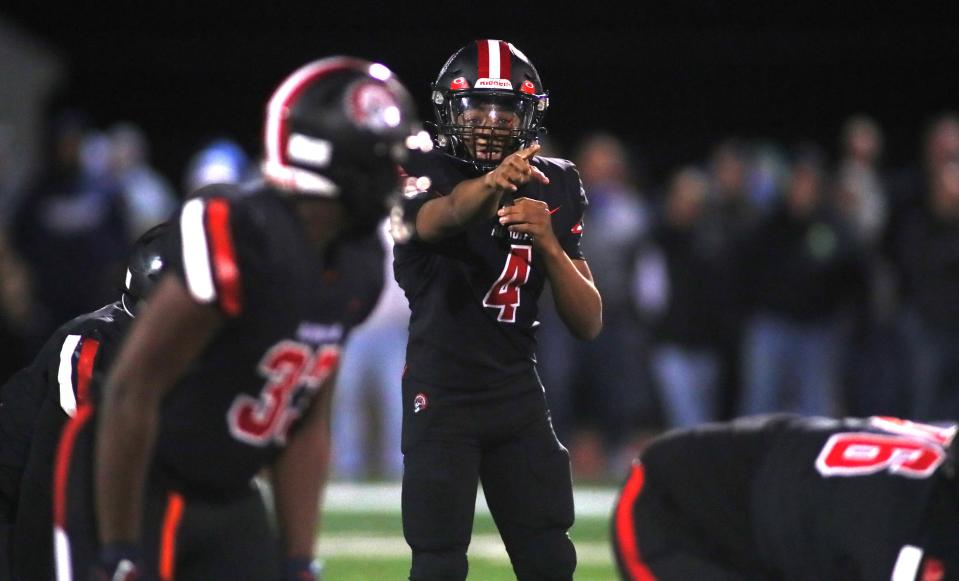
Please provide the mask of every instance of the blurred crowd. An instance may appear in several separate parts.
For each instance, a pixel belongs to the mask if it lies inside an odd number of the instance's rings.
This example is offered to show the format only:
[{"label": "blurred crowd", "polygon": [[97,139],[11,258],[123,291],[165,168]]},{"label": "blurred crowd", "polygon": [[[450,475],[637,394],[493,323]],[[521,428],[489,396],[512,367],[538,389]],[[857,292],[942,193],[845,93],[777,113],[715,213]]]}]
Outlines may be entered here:
[{"label": "blurred crowd", "polygon": [[[928,122],[911,166],[889,167],[883,162],[884,136],[880,122],[865,116],[850,117],[837,132],[836,143],[786,145],[759,140],[722,139],[698,162],[671,169],[662,181],[640,175],[640,156],[613,134],[592,134],[567,151],[548,141],[546,148],[577,163],[589,198],[583,246],[604,301],[604,330],[595,342],[578,342],[565,331],[547,299],[542,301],[539,364],[559,437],[571,448],[575,474],[583,479],[619,477],[622,467],[651,436],[666,428],[771,411],[832,415],[892,415],[927,421],[959,417],[959,233],[959,116],[944,114]],[[163,176],[150,165],[148,136],[136,125],[124,122],[98,129],[81,112],[67,111],[52,120],[41,171],[16,187],[5,177],[4,154],[16,141],[0,131],[0,382],[27,363],[55,326],[117,298],[129,244],[149,227],[167,218],[183,198],[209,182],[239,182],[251,176],[255,166],[240,146],[225,137],[202,145],[178,177]],[[335,471],[340,478],[398,477],[403,469],[399,449],[399,402],[408,310],[401,290],[389,286],[374,316],[348,342],[334,413]]]}]

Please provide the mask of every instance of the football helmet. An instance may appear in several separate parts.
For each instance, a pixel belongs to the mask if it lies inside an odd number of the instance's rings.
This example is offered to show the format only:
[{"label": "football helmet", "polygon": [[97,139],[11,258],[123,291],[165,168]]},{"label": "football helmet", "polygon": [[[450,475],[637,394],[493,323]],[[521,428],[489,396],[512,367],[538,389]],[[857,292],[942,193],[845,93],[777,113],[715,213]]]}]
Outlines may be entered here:
[{"label": "football helmet", "polygon": [[130,252],[121,301],[128,313],[135,316],[165,270],[165,243],[166,237],[170,231],[170,225],[167,221],[149,229],[138,238]]},{"label": "football helmet", "polygon": [[436,119],[436,145],[455,157],[473,164],[478,171],[489,171],[496,167],[504,157],[533,143],[540,132],[546,132],[541,124],[549,105],[548,92],[544,89],[537,70],[524,54],[511,44],[500,40],[483,39],[474,41],[455,52],[444,65],[432,87],[431,99]]},{"label": "football helmet", "polygon": [[280,84],[268,102],[264,135],[265,157],[262,167],[265,180],[275,188],[287,194],[337,199],[343,203],[350,218],[352,233],[371,232],[387,214],[400,186],[398,164],[404,161],[407,148],[420,143],[426,136],[421,130],[408,92],[386,66],[353,57],[337,56],[314,61],[295,71]]}]

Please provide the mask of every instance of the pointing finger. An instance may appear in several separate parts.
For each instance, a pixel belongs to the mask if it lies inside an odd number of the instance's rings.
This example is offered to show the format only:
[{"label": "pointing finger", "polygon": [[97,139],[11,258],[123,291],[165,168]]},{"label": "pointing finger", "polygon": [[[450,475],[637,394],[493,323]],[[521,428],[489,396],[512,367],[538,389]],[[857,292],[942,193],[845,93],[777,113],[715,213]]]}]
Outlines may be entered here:
[{"label": "pointing finger", "polygon": [[529,161],[541,148],[541,146],[539,143],[535,143],[530,146],[524,149],[517,152],[518,156],[525,161]]}]

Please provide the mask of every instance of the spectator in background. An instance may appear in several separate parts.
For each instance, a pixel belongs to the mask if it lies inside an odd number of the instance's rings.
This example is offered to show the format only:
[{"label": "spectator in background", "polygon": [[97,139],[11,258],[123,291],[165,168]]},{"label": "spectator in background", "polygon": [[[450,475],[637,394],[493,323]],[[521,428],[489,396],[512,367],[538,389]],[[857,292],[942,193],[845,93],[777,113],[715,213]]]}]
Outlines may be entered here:
[{"label": "spectator in background", "polygon": [[[541,301],[541,319],[550,332],[539,334],[539,371],[546,385],[555,427],[561,441],[570,441],[574,464],[578,475],[588,477],[603,469],[601,456],[608,452],[614,454],[624,445],[643,403],[642,368],[639,364],[644,344],[631,306],[629,273],[636,246],[648,231],[649,212],[642,197],[633,182],[630,162],[624,144],[614,135],[599,133],[591,136],[581,143],[573,158],[579,170],[589,201],[588,236],[583,238],[582,247],[596,276],[596,284],[603,297],[603,330],[593,342],[584,342],[574,339],[561,323],[551,300]],[[585,410],[600,433],[586,428],[573,410]]]},{"label": "spectator in background", "polygon": [[[408,301],[394,278],[392,264],[392,241],[385,224],[380,233],[383,244],[387,249],[384,267],[384,289],[375,308],[366,321],[352,332],[344,348],[333,406],[333,467],[339,478],[360,479],[375,474],[394,481],[403,475],[403,456],[399,446],[403,413],[401,398],[410,313]],[[371,462],[373,449],[377,452],[379,462]]]},{"label": "spectator in background", "polygon": [[666,197],[662,223],[656,228],[652,242],[641,254],[636,268],[635,293],[638,309],[653,322],[651,368],[669,427],[685,427],[717,419],[719,398],[717,391],[721,369],[718,345],[721,336],[722,292],[718,287],[718,249],[711,243],[704,227],[709,183],[705,174],[692,167],[684,167],[673,176]]},{"label": "spectator in background", "polygon": [[140,128],[130,123],[123,122],[113,125],[108,133],[111,147],[111,169],[122,190],[126,211],[126,217],[131,242],[135,240],[149,228],[167,219],[177,206],[178,199],[168,181],[149,165],[149,146],[146,136]]},{"label": "spectator in background", "polygon": [[902,326],[908,351],[912,401],[910,407],[911,417],[922,420],[935,420],[959,413],[959,283],[959,162],[943,162],[933,175],[932,188],[924,206],[913,210],[904,222],[897,254],[897,264],[905,285],[911,292],[903,300]]},{"label": "spectator in background", "polygon": [[750,193],[749,177],[754,171],[750,147],[736,139],[728,139],[717,144],[711,153],[709,161],[710,194],[705,215],[705,236],[713,254],[710,284],[712,292],[717,295],[712,301],[718,305],[716,320],[720,361],[719,399],[717,412],[720,417],[733,416],[741,383],[740,378],[741,344],[746,305],[742,302],[742,258],[746,241],[756,227],[761,216],[760,211]]},{"label": "spectator in background", "polygon": [[240,145],[230,138],[224,137],[218,137],[208,142],[192,155],[188,163],[183,180],[184,193],[189,196],[193,192],[207,185],[215,183],[241,183],[251,176],[251,163],[248,156]]},{"label": "spectator in background", "polygon": [[29,361],[30,349],[34,341],[29,341],[30,336],[38,334],[31,330],[32,320],[30,316],[33,308],[30,283],[24,264],[11,247],[4,228],[0,227],[0,352],[4,353],[0,360],[0,383],[22,366],[25,361]]},{"label": "spectator in background", "polygon": [[19,192],[15,184],[14,150],[15,144],[13,129],[0,120],[0,228],[5,228],[9,219],[11,208],[15,205]]},{"label": "spectator in background", "polygon": [[838,185],[837,207],[849,222],[855,236],[866,247],[874,247],[885,225],[887,212],[885,186],[879,171],[879,161],[883,146],[883,137],[878,124],[871,118],[859,115],[848,118],[843,127],[841,137],[842,158],[838,170]]},{"label": "spectator in background", "polygon": [[9,241],[9,214],[15,205],[19,192],[15,185],[12,150],[15,145],[12,129],[0,122],[0,352],[4,353],[0,360],[0,383],[28,361],[32,344],[42,340],[39,332],[34,333],[33,341],[30,340],[32,319],[30,315],[32,308],[30,281],[22,260]]},{"label": "spectator in background", "polygon": [[[889,207],[887,228],[883,241],[883,250],[894,257],[902,245],[898,238],[900,233],[904,231],[903,221],[913,214],[914,209],[925,206],[937,174],[940,168],[947,163],[959,161],[959,115],[952,112],[944,112],[932,119],[923,133],[921,144],[921,161],[919,167],[910,167],[897,172],[889,188]],[[912,290],[907,286],[900,286],[899,291],[903,299],[907,299]]]},{"label": "spectator in background", "polygon": [[825,197],[824,168],[821,153],[814,147],[802,147],[793,162],[784,199],[751,237],[746,258],[745,287],[752,311],[745,333],[743,370],[744,390],[740,410],[743,415],[777,411],[794,411],[807,415],[834,415],[840,412],[842,405],[839,389],[839,357],[843,346],[843,324],[847,309],[861,301],[863,286],[863,265],[859,248],[851,231],[831,209]]},{"label": "spectator in background", "polygon": [[108,301],[116,292],[116,282],[122,274],[128,242],[128,232],[122,191],[107,172],[107,145],[103,136],[89,133],[89,125],[85,115],[69,110],[54,119],[47,154],[48,166],[35,179],[22,199],[11,223],[11,237],[15,248],[24,259],[34,284],[34,296],[39,306],[36,313],[40,338],[50,334],[55,324],[72,318]]},{"label": "spectator in background", "polygon": [[751,170],[748,177],[748,186],[749,198],[755,207],[759,209],[762,214],[767,214],[774,209],[779,200],[785,179],[788,172],[788,159],[777,143],[759,141],[752,148],[751,159]]},{"label": "spectator in background", "polygon": [[903,374],[901,339],[895,325],[894,275],[891,262],[881,253],[881,242],[886,230],[889,213],[889,189],[880,167],[883,150],[883,136],[881,128],[875,120],[865,115],[854,115],[845,121],[841,129],[839,142],[841,158],[837,168],[835,183],[835,207],[847,223],[863,251],[869,291],[868,303],[862,309],[864,316],[851,334],[845,367],[848,413],[855,415],[904,415],[908,413],[899,397],[906,380]]}]

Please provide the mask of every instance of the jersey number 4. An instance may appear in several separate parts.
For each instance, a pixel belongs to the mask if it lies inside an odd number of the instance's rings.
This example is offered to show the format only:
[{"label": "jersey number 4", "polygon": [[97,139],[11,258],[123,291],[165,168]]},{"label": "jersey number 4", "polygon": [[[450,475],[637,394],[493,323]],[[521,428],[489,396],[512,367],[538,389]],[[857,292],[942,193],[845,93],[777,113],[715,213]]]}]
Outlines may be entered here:
[{"label": "jersey number 4", "polygon": [[816,469],[824,476],[861,476],[886,471],[891,474],[913,478],[926,478],[932,475],[946,458],[945,448],[950,444],[956,432],[955,426],[945,428],[888,417],[873,417],[869,419],[871,426],[889,434],[870,432],[850,432],[833,434],[828,440],[816,460]]},{"label": "jersey number 4", "polygon": [[293,405],[296,393],[301,386],[311,393],[316,391],[331,374],[339,360],[340,348],[336,345],[325,345],[315,351],[307,345],[285,339],[268,350],[258,365],[258,372],[268,379],[258,398],[245,394],[238,395],[228,411],[228,422],[231,433],[238,440],[262,447],[274,442],[284,444],[288,430],[301,413],[301,405]]},{"label": "jersey number 4", "polygon": [[515,323],[516,319],[516,313],[521,301],[521,287],[527,283],[529,277],[532,258],[532,245],[512,245],[503,271],[486,294],[483,300],[483,306],[498,309],[497,321]]}]

